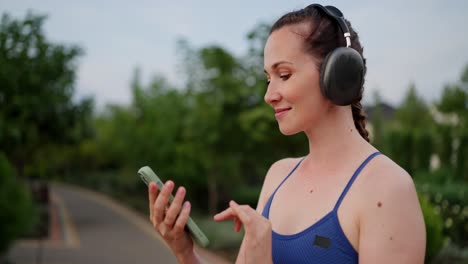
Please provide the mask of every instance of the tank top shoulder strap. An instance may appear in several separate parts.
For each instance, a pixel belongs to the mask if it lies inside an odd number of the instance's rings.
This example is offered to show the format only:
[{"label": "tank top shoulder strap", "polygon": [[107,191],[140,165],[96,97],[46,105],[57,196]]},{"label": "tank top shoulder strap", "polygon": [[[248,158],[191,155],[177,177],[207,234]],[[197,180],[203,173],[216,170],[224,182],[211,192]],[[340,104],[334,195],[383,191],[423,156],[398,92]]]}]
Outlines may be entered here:
[{"label": "tank top shoulder strap", "polygon": [[303,157],[288,174],[281,182],[276,188],[275,190],[272,194],[273,197],[274,195],[277,191],[283,184],[294,172],[299,166],[301,164],[305,157]]},{"label": "tank top shoulder strap", "polygon": [[269,218],[269,214],[271,203],[273,199],[274,196],[278,190],[283,184],[293,173],[298,167],[301,164],[305,157],[301,159],[289,173],[281,182],[270,196],[266,203],[262,214],[267,218]]},{"label": "tank top shoulder strap", "polygon": [[342,201],[346,195],[348,191],[354,182],[357,177],[365,166],[376,156],[382,153],[378,152],[374,152],[366,158],[354,173],[341,194],[334,208],[335,212],[338,209]]}]

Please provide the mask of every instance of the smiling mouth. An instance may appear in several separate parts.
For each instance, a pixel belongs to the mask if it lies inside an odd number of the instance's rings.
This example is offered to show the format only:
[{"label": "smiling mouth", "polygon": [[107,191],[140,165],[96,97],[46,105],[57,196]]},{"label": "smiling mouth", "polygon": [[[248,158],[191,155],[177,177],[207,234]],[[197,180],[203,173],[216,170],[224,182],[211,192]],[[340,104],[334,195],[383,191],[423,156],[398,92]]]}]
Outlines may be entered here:
[{"label": "smiling mouth", "polygon": [[278,114],[289,110],[292,108],[283,108],[279,109],[275,109],[275,114]]},{"label": "smiling mouth", "polygon": [[290,108],[282,108],[280,109],[275,109],[275,118],[278,119],[282,117],[284,115],[290,110],[292,109]]}]

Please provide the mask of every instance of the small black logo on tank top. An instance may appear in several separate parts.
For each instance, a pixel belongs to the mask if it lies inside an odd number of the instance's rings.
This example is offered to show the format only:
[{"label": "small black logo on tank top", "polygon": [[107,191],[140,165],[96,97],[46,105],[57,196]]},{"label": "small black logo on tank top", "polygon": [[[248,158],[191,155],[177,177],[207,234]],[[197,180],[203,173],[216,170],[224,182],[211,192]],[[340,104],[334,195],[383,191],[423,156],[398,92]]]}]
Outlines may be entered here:
[{"label": "small black logo on tank top", "polygon": [[317,235],[316,234],[313,245],[316,246],[326,249],[328,249],[329,248],[331,243],[331,239],[329,238]]}]

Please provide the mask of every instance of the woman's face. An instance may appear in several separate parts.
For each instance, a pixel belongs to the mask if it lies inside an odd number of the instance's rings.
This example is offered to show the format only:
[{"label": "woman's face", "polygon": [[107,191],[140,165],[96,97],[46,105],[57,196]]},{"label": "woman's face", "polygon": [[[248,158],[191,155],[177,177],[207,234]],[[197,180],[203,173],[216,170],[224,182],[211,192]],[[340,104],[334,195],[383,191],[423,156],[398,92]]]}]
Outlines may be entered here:
[{"label": "woman's face", "polygon": [[297,25],[295,26],[285,26],[273,32],[268,39],[264,51],[264,68],[269,84],[264,99],[269,104],[274,108],[280,131],[286,135],[291,135],[303,131],[307,131],[315,126],[324,116],[329,103],[321,93],[319,85],[319,73],[314,58],[309,54],[305,53],[303,44],[304,40],[304,34],[307,30],[307,25]]}]

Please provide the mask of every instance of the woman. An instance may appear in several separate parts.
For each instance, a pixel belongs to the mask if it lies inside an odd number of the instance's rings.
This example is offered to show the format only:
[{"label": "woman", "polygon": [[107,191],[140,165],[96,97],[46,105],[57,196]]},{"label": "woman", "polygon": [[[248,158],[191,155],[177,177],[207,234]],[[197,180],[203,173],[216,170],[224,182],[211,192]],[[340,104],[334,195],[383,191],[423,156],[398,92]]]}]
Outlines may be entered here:
[{"label": "woman", "polygon": [[[286,14],[274,24],[264,50],[264,68],[268,81],[268,87],[264,99],[274,110],[280,131],[287,136],[304,131],[309,141],[309,154],[302,158],[289,158],[280,160],[273,164],[266,175],[256,210],[246,205],[239,205],[231,201],[228,208],[214,217],[215,222],[234,219],[236,232],[244,225],[245,233],[236,263],[424,263],[425,230],[423,217],[413,182],[409,174],[387,157],[381,154],[370,144],[360,101],[362,97],[365,60],[361,58],[363,49],[355,32],[338,9],[314,4],[300,10]],[[185,189],[180,187],[171,206],[167,209],[168,198],[174,187],[174,182],[168,181],[160,194],[154,184],[149,187],[151,221],[181,263],[199,263],[190,238],[183,230],[190,211],[190,203],[183,203]]]}]

